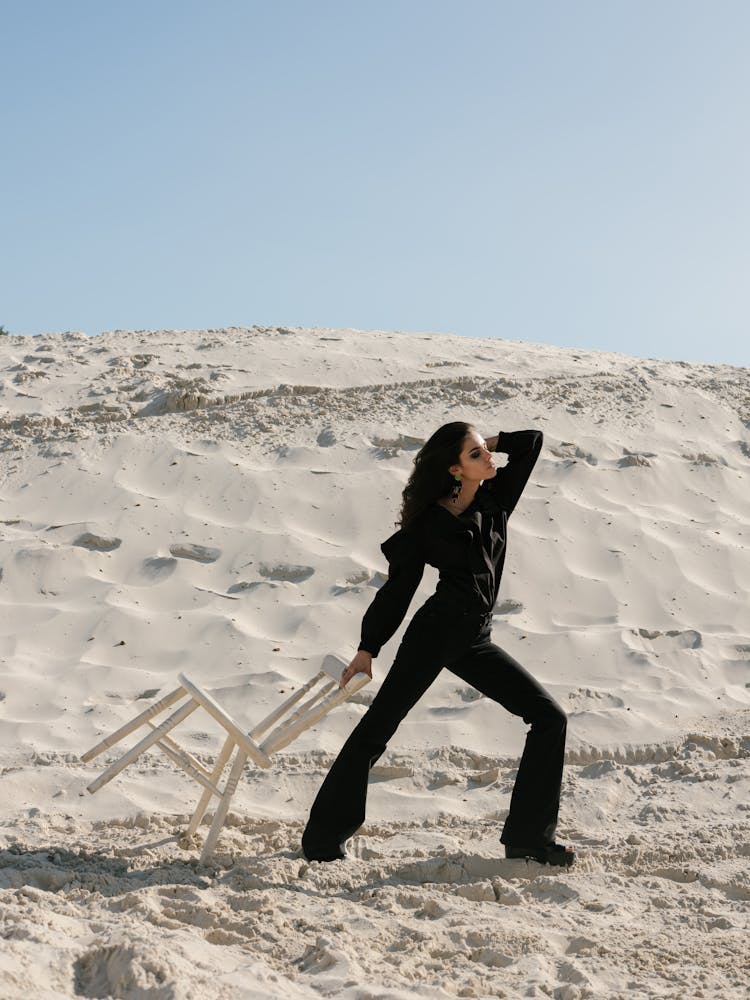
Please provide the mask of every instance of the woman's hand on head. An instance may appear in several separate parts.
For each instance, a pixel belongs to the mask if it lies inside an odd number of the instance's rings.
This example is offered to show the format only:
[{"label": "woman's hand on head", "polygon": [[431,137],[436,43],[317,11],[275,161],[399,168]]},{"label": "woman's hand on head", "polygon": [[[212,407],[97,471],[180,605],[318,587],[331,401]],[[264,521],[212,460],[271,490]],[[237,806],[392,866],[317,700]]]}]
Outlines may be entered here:
[{"label": "woman's hand on head", "polygon": [[372,679],[372,654],[364,650],[360,650],[355,655],[343,672],[339,687],[343,688],[356,673],[365,673]]}]

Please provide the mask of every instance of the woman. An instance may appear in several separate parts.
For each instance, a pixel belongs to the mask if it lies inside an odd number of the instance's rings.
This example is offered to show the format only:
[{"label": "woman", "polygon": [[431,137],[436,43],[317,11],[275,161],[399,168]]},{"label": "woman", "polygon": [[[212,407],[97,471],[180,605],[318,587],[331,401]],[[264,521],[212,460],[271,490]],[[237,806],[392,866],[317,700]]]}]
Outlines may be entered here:
[{"label": "woman", "polygon": [[[342,687],[358,671],[372,676],[372,660],[401,624],[428,562],[440,571],[436,591],[414,614],[378,693],[344,745],[317,794],[301,842],[307,860],[331,861],[346,857],[345,842],[364,822],[369,770],[385,750],[399,724],[444,667],[530,725],[501,838],[507,858],[526,857],[557,865],[570,865],[575,858],[572,848],[555,843],[566,734],[566,715],[544,688],[511,656],[491,641],[491,617],[498,593],[506,550],[507,520],[517,504],[542,447],[543,433],[537,430],[503,432],[485,441],[473,425],[461,421],[442,425],[421,448],[414,461],[414,469],[403,491],[400,528],[380,546],[389,563],[389,575],[363,616],[359,649],[341,677]],[[498,468],[492,464],[491,451],[508,453],[508,465]]]}]

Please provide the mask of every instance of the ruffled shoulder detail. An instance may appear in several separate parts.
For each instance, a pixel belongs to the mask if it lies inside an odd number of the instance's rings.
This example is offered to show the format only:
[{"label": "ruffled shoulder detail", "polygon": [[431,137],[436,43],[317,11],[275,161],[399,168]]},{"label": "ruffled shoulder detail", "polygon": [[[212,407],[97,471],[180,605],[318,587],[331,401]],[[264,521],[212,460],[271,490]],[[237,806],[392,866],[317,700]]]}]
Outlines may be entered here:
[{"label": "ruffled shoulder detail", "polygon": [[389,563],[407,561],[411,559],[423,559],[418,531],[412,526],[409,530],[402,529],[398,530],[383,542],[380,546],[381,551]]}]

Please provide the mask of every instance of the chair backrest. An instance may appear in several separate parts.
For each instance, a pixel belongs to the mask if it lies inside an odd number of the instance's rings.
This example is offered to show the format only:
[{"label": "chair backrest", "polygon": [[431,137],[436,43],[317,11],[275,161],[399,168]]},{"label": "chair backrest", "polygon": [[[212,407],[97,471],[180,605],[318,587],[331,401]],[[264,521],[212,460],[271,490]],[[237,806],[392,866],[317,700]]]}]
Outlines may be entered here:
[{"label": "chair backrest", "polygon": [[316,701],[338,684],[342,670],[346,665],[336,654],[327,654],[319,671],[311,680],[295,690],[290,697],[275,709],[252,729],[249,734],[252,739],[258,739],[273,725],[278,721],[315,687],[319,686],[318,691],[302,706],[298,709],[296,714],[302,713]]},{"label": "chair backrest", "polygon": [[[333,709],[369,683],[371,677],[362,673],[356,674],[343,689],[339,687],[341,675],[347,663],[335,654],[329,654],[325,658],[319,672],[309,681],[294,692],[292,696],[254,728],[250,734],[253,739],[258,738],[275,723],[277,724],[260,745],[261,750],[269,755],[281,750]],[[307,694],[311,695],[295,709],[297,705]]]},{"label": "chair backrest", "polygon": [[[286,746],[370,681],[370,677],[362,673],[356,674],[343,689],[339,687],[341,674],[347,663],[335,654],[328,654],[317,674],[294,691],[285,701],[247,732],[210,696],[182,673],[177,675],[183,687],[212,714],[254,760],[262,767],[269,767],[269,756]],[[257,742],[267,733],[262,743]]]}]

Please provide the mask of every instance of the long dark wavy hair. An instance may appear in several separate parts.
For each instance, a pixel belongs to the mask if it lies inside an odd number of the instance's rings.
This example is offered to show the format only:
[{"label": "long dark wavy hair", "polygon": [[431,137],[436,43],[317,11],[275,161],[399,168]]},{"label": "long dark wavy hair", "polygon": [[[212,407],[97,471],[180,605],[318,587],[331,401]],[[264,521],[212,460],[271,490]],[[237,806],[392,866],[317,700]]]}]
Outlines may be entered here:
[{"label": "long dark wavy hair", "polygon": [[474,425],[463,421],[456,421],[441,425],[425,443],[414,458],[414,468],[402,492],[402,503],[399,520],[393,524],[407,530],[425,509],[438,499],[448,496],[457,483],[448,470],[451,465],[459,463],[464,440]]}]

